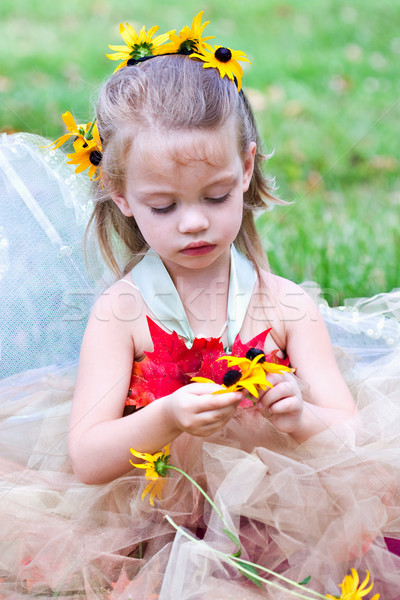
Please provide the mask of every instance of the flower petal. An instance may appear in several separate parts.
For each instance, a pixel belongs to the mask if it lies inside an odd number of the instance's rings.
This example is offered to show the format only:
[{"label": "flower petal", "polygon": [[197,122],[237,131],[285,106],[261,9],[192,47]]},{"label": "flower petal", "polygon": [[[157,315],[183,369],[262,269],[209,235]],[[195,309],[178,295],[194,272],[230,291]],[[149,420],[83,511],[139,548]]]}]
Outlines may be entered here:
[{"label": "flower petal", "polygon": [[152,462],[153,458],[153,455],[146,453],[136,451],[132,448],[131,447],[130,451],[135,457],[140,458],[149,462]]},{"label": "flower petal", "polygon": [[129,461],[131,465],[137,468],[144,469],[148,469],[149,467],[149,463],[145,463],[137,464],[133,463],[131,460]]},{"label": "flower petal", "polygon": [[75,134],[69,133],[58,138],[53,142],[50,144],[46,146],[43,147],[48,148],[54,145],[54,150],[58,148],[66,142],[70,137],[74,135]]},{"label": "flower petal", "polygon": [[[155,482],[150,482],[146,487],[143,492],[141,496],[141,500],[145,500],[144,499],[148,493],[152,490],[155,484]],[[154,506],[154,500],[151,494],[149,500],[151,505]]]},{"label": "flower petal", "polygon": [[245,389],[247,389],[249,393],[253,396],[257,398],[258,396],[258,391],[254,384],[250,381],[242,381],[240,380],[237,385],[244,388]]},{"label": "flower petal", "polygon": [[265,362],[260,365],[267,373],[276,373],[280,374],[286,372],[293,372],[293,369],[284,365],[282,365],[275,363],[274,363]]},{"label": "flower petal", "polygon": [[199,377],[192,377],[190,381],[192,382],[207,383],[216,383],[210,379],[198,376]]},{"label": "flower petal", "polygon": [[359,590],[363,590],[366,586],[369,580],[370,576],[369,572],[370,571],[366,570],[366,576],[364,580],[361,585],[360,584]]},{"label": "flower petal", "polygon": [[70,111],[66,111],[62,116],[62,119],[67,128],[70,132],[77,132],[78,130],[78,126],[77,126],[73,117]]},{"label": "flower petal", "polygon": [[108,47],[113,50],[118,52],[122,52],[127,53],[129,54],[129,50],[128,46],[120,45],[109,45]]},{"label": "flower petal", "polygon": [[133,47],[137,42],[138,44],[139,37],[134,28],[127,23],[126,24],[125,26],[121,23],[119,27],[119,31],[121,36],[128,47],[129,48]]}]

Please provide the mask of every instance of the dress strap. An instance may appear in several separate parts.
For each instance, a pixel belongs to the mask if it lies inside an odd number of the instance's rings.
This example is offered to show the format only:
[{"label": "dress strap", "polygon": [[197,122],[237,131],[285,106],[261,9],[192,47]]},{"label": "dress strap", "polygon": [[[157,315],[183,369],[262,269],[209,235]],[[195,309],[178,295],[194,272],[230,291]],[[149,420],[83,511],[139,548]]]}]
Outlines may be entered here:
[{"label": "dress strap", "polygon": [[[186,340],[189,347],[193,344],[195,336],[191,328],[182,302],[171,278],[161,259],[151,248],[139,263],[132,269],[131,274],[134,284],[140,292],[146,304],[159,321],[168,329],[174,331]],[[242,326],[252,294],[256,277],[253,265],[232,243],[230,257],[230,274],[228,299],[227,322],[220,335],[224,332],[226,325],[228,329],[228,347],[231,347],[235,338]]]}]

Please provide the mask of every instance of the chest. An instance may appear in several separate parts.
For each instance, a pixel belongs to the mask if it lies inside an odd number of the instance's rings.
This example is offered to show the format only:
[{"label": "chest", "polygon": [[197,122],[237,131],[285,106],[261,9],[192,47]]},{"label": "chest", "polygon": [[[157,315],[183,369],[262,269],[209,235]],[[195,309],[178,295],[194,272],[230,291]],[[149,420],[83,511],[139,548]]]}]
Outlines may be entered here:
[{"label": "chest", "polygon": [[[261,291],[260,286],[256,284],[241,322],[239,333],[242,342],[246,343],[267,329],[271,330],[265,341],[264,350],[266,354],[278,349],[278,356],[284,359],[286,343],[284,321],[279,310],[279,303],[274,303],[267,292]],[[220,338],[225,348],[229,346],[228,338],[227,304],[226,293],[212,294],[210,290],[203,291],[197,290],[189,299],[185,299],[183,317],[195,337]],[[154,346],[146,317],[148,316],[164,330],[169,333],[176,328],[159,319],[142,300],[141,317],[133,324],[131,333],[134,341],[135,353],[135,362],[143,359],[146,352],[152,351]],[[230,312],[235,316],[235,312],[241,310],[239,304]]]}]

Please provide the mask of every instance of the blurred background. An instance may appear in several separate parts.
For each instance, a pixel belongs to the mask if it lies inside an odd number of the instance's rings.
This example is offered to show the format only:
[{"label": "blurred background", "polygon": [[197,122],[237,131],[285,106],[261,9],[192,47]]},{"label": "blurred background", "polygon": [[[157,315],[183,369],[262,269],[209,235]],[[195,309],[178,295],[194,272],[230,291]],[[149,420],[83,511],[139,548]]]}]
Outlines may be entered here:
[{"label": "blurred background", "polygon": [[118,29],[119,22],[128,22],[137,29],[158,24],[161,32],[189,25],[198,11],[205,10],[204,20],[211,20],[205,34],[217,36],[215,42],[246,52],[253,65],[245,69],[243,84],[253,104],[264,142],[264,151],[274,153],[266,168],[268,175],[276,178],[279,196],[293,204],[268,211],[258,219],[258,225],[272,268],[277,273],[298,282],[311,279],[320,283],[330,304],[340,304],[345,297],[368,296],[400,286],[400,198],[399,151],[400,77],[400,1],[394,0],[367,3],[363,0],[248,0],[185,1],[127,0],[69,0],[65,2],[50,0],[2,0],[0,7],[0,132],[28,131],[54,139],[63,133],[62,113],[69,109],[79,123],[90,120],[99,85],[112,73],[116,65],[105,57],[109,44],[122,44]]}]

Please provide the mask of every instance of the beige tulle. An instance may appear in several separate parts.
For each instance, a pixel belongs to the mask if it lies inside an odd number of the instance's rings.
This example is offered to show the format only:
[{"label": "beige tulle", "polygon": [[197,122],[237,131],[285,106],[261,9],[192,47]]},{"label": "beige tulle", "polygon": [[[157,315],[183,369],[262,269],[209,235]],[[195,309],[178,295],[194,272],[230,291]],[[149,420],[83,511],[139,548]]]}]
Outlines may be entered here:
[{"label": "beige tulle", "polygon": [[[379,315],[366,310],[365,302],[339,312],[321,307],[337,347],[338,359],[360,409],[357,419],[326,430],[299,446],[288,435],[280,434],[254,409],[241,409],[219,434],[203,440],[182,434],[171,446],[171,463],[187,471],[215,500],[231,530],[240,538],[244,558],[278,572],[298,582],[311,575],[309,587],[323,594],[339,594],[338,585],[352,566],[362,575],[367,568],[375,582],[374,590],[385,600],[395,600],[400,594],[400,558],[389,552],[384,537],[400,539],[400,345],[395,337],[398,325],[393,307],[397,294],[379,298]],[[89,487],[77,481],[67,456],[66,435],[76,368],[36,371],[5,380],[1,386],[0,463],[0,598],[17,599],[29,597],[56,598],[175,600],[289,598],[288,593],[274,588],[260,589],[230,566],[221,555],[235,552],[235,544],[223,532],[225,525],[190,482],[176,472],[170,472],[161,501],[153,508],[140,498],[146,483],[143,472],[135,469],[112,483]],[[182,529],[177,533],[164,517],[169,514]],[[391,309],[382,310],[383,299]]]}]

